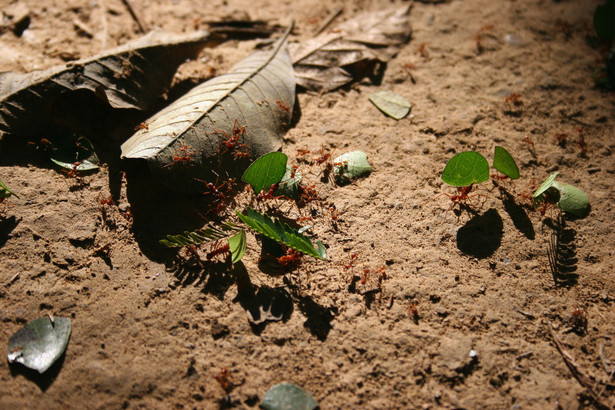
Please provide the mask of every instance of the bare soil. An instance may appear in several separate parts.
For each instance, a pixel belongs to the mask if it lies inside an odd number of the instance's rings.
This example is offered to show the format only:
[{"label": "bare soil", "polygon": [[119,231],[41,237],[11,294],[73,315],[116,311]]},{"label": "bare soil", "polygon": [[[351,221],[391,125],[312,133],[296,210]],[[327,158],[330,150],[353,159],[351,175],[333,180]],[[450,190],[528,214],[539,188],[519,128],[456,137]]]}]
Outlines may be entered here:
[{"label": "bare soil", "polygon": [[[313,205],[315,236],[328,246],[329,262],[306,258],[300,268],[279,272],[261,253],[261,243],[251,234],[243,264],[216,263],[199,268],[158,244],[165,235],[205,225],[196,207],[201,199],[174,194],[150,179],[144,163],[119,160],[119,146],[131,133],[96,142],[104,165],[99,172],[76,179],[55,170],[42,151],[23,139],[5,137],[0,152],[0,179],[20,195],[4,201],[0,223],[0,340],[5,341],[27,321],[48,314],[73,318],[72,336],[64,358],[42,377],[0,360],[0,408],[256,408],[270,386],[288,380],[311,392],[322,408],[546,408],[615,407],[615,293],[614,172],[614,95],[595,88],[592,74],[604,64],[593,33],[592,16],[598,1],[505,0],[455,0],[448,2],[417,2],[411,12],[413,38],[388,65],[380,85],[366,80],[324,95],[297,94],[301,117],[285,137],[283,150],[293,161],[298,150],[309,150],[312,159],[323,149],[336,155],[356,149],[366,152],[375,172],[344,187],[319,180],[319,167],[302,166],[323,200]],[[23,4],[29,11],[30,23],[21,34],[6,29],[0,36],[0,71],[28,72],[95,54],[141,35],[124,2],[117,0],[2,0],[0,10]],[[184,33],[204,26],[204,21],[228,18],[258,19],[285,26],[294,18],[296,26],[290,41],[307,39],[338,7],[345,7],[338,20],[396,5],[386,1],[277,1],[213,0],[209,2],[133,0],[133,5],[148,27]],[[505,147],[516,158],[522,173],[518,181],[500,183],[511,196],[506,198],[491,181],[479,185],[466,207],[454,206],[444,194],[456,193],[439,179],[445,163],[457,152],[476,149],[491,160],[496,144]],[[554,277],[548,263],[547,248],[557,216],[555,210],[535,211],[523,195],[557,169],[561,179],[589,193],[592,210],[587,218],[566,220],[564,240],[569,251],[565,269]],[[257,40],[228,42],[202,51],[200,57],[180,68],[176,83],[195,83],[225,70],[252,52]],[[370,93],[391,89],[413,102],[412,115],[399,121],[386,117],[367,100]],[[253,325],[248,318],[273,303],[284,319]],[[293,219],[310,211],[279,200],[281,209]],[[227,368],[232,389],[227,390],[214,378]],[[354,266],[346,268],[352,254],[356,254]],[[115,204],[100,204],[111,195]],[[331,203],[339,213],[330,216]]]}]

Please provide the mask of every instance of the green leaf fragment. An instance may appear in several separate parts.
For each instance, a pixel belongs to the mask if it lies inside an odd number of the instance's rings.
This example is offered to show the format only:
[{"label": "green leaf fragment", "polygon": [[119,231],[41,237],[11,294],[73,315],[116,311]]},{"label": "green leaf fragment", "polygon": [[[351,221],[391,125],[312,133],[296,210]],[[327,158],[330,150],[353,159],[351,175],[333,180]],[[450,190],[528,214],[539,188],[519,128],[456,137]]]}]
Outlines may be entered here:
[{"label": "green leaf fragment", "polygon": [[589,212],[590,208],[588,195],[580,189],[568,184],[555,181],[552,186],[559,191],[560,197],[558,204],[556,205],[564,211],[568,212],[578,217],[585,217]]},{"label": "green leaf fragment", "polygon": [[299,187],[301,183],[303,177],[299,171],[295,170],[293,177],[291,179],[292,170],[287,164],[286,171],[282,178],[278,187],[275,192],[275,195],[280,196],[284,196],[293,199],[297,199],[299,196]]},{"label": "green leaf fragment", "polygon": [[368,98],[377,108],[387,115],[397,120],[401,119],[408,115],[411,109],[411,104],[402,96],[396,93],[389,91],[382,91],[370,95]]},{"label": "green leaf fragment", "polygon": [[13,195],[17,196],[1,181],[0,182],[0,198],[8,198]]},{"label": "green leaf fragment", "polygon": [[274,386],[267,391],[264,396],[261,405],[262,408],[266,410],[312,410],[317,408],[318,404],[311,394],[299,387],[291,383],[281,383]]},{"label": "green leaf fragment", "polygon": [[228,238],[228,242],[232,258],[232,263],[235,264],[241,260],[246,250],[247,246],[246,234],[243,229],[236,234]]},{"label": "green leaf fragment", "polygon": [[518,179],[520,175],[518,167],[515,161],[508,151],[502,147],[496,146],[494,154],[493,167],[500,172],[512,179]]},{"label": "green leaf fragment", "polygon": [[242,177],[243,181],[251,185],[254,191],[255,195],[258,195],[263,189],[267,190],[272,185],[280,182],[286,171],[287,157],[285,154],[278,152],[271,152],[260,157],[253,162],[244,173]]},{"label": "green leaf fragment", "polygon": [[318,241],[317,243],[318,249],[316,249],[308,237],[300,233],[278,219],[271,219],[268,215],[259,213],[251,208],[247,208],[245,216],[236,210],[237,215],[247,226],[270,239],[301,252],[319,259],[326,259],[326,253],[322,244]]},{"label": "green leaf fragment", "polygon": [[100,161],[91,142],[86,137],[73,135],[68,137],[52,138],[52,142],[50,154],[50,160],[57,165],[65,169],[81,172],[93,171],[99,169],[100,165]]},{"label": "green leaf fragment", "polygon": [[544,200],[544,193],[552,187],[556,177],[559,175],[559,172],[552,173],[540,186],[534,193],[533,196],[535,202]]},{"label": "green leaf fragment", "polygon": [[442,174],[442,180],[446,183],[453,186],[468,186],[475,183],[481,183],[489,179],[489,165],[484,156],[477,152],[473,151],[468,151],[457,154],[449,160]]},{"label": "green leaf fragment", "polygon": [[35,319],[29,322],[10,337],[7,349],[7,356],[9,363],[17,362],[31,369],[37,370],[40,374],[44,372],[61,357],[67,346],[71,332],[71,321],[69,318],[55,317],[52,322],[47,315],[46,317]]},{"label": "green leaf fragment", "polygon": [[181,247],[189,245],[200,245],[206,242],[216,241],[227,237],[233,233],[241,230],[238,226],[229,222],[221,224],[220,229],[212,225],[206,227],[195,231],[185,231],[184,234],[172,235],[167,235],[167,238],[159,241],[162,245],[169,247]]},{"label": "green leaf fragment", "polygon": [[354,151],[343,154],[334,160],[334,168],[333,173],[336,183],[341,184],[348,183],[350,180],[370,173],[373,169],[367,160],[367,155],[361,151]]}]

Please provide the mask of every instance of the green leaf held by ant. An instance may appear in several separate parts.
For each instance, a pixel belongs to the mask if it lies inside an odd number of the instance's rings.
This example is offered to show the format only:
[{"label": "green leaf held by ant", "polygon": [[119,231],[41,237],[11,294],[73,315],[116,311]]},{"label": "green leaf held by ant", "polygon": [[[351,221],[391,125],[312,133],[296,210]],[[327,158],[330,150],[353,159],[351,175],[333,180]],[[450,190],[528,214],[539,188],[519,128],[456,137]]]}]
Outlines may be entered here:
[{"label": "green leaf held by ant", "polygon": [[273,219],[267,215],[248,207],[245,215],[236,211],[238,217],[249,227],[259,233],[279,243],[316,258],[323,259],[327,258],[325,247],[320,241],[317,241],[317,250],[308,237],[300,233],[295,229],[277,219]]},{"label": "green leaf held by ant", "polygon": [[191,245],[195,245],[197,246],[207,242],[211,242],[225,238],[242,229],[230,222],[226,222],[221,224],[220,228],[210,225],[204,228],[194,231],[185,231],[184,234],[172,235],[167,235],[167,239],[162,239],[158,242],[167,247],[181,247]]},{"label": "green leaf held by ant", "polygon": [[441,177],[444,182],[450,185],[455,186],[462,187],[477,183],[481,183],[489,179],[489,165],[484,156],[477,152],[473,151],[458,153],[452,158],[447,163]]},{"label": "green leaf held by ant", "polygon": [[71,135],[73,136],[66,136],[51,138],[51,143],[50,160],[60,167],[75,172],[85,172],[97,170],[100,166],[100,161],[90,140],[83,136]]},{"label": "green leaf held by ant", "polygon": [[17,195],[13,193],[11,189],[9,189],[1,180],[0,182],[0,198],[5,199],[5,198],[9,198],[10,196],[15,195],[17,198],[18,196]]},{"label": "green leaf held by ant", "polygon": [[357,178],[370,173],[373,169],[367,160],[367,155],[361,151],[353,151],[344,154],[334,159],[333,163],[336,164],[334,168],[333,173],[336,183],[341,185],[350,182],[351,179]]},{"label": "green leaf held by ant", "polygon": [[520,175],[518,166],[513,158],[507,150],[500,146],[496,146],[494,154],[493,167],[500,172],[505,175],[512,179],[518,179]]},{"label": "green leaf held by ant", "polygon": [[282,179],[286,171],[287,157],[285,154],[278,152],[271,152],[260,157],[253,162],[244,173],[242,177],[243,181],[251,185],[256,196],[263,190],[268,189],[271,185],[279,183]]}]

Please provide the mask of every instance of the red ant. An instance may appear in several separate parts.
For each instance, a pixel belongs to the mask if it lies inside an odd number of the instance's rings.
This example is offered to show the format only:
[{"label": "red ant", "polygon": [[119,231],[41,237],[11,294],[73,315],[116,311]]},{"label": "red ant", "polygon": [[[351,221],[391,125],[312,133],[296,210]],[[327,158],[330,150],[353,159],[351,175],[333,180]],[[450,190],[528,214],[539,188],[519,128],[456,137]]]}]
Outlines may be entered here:
[{"label": "red ant", "polygon": [[275,196],[274,194],[278,188],[280,183],[276,183],[271,185],[268,191],[263,191],[258,194],[256,198],[257,202],[263,202],[267,200],[280,199],[285,199],[290,200],[290,198],[288,198],[282,195],[278,196]]},{"label": "red ant", "polygon": [[559,133],[555,134],[555,141],[560,147],[565,148],[567,143],[567,134],[565,133]]},{"label": "red ant", "polygon": [[294,179],[299,166],[298,165],[294,165],[291,167],[290,178],[290,179]]},{"label": "red ant", "polygon": [[295,221],[299,224],[305,223],[308,222],[313,222],[313,218],[311,216],[307,216],[305,217],[297,217]]},{"label": "red ant", "polygon": [[311,151],[306,149],[298,149],[296,153],[296,158],[298,162],[302,162],[310,165],[314,162],[309,159],[306,158],[307,154],[311,153]]},{"label": "red ant", "polygon": [[133,129],[138,130],[147,130],[149,129],[149,125],[147,123],[143,122],[142,122]]},{"label": "red ant", "polygon": [[[236,159],[246,157],[249,155],[249,147],[246,145],[239,142],[239,138],[245,131],[245,126],[239,128],[239,123],[236,118],[233,128],[232,134],[231,138],[224,130],[220,131],[226,136],[227,140],[221,141],[221,146],[224,145],[225,146],[225,150],[222,154],[232,153]],[[245,148],[245,151],[240,151],[238,148],[240,147]]]},{"label": "red ant", "polygon": [[298,188],[298,189],[300,196],[300,201],[305,204],[306,204],[319,199],[317,192],[315,188],[315,184],[314,184],[307,186],[300,184]]},{"label": "red ant", "polygon": [[463,187],[457,187],[457,193],[455,194],[442,193],[436,196],[434,200],[439,197],[443,195],[447,196],[452,202],[452,204],[449,210],[455,205],[464,202],[468,199],[477,196],[482,196],[482,194],[469,195],[473,188],[473,184]]},{"label": "red ant", "polygon": [[370,269],[368,268],[364,268],[360,283],[362,284],[360,285],[366,285],[368,279],[370,275]]},{"label": "red ant", "polygon": [[185,165],[189,163],[191,159],[191,155],[195,153],[188,151],[190,146],[184,145],[179,148],[179,149],[176,154],[177,155],[173,157],[173,162],[162,167],[167,167],[172,165],[175,164],[181,164]]},{"label": "red ant", "polygon": [[52,146],[52,142],[45,138],[41,138],[40,142],[37,144],[33,142],[28,142],[28,145],[33,146],[34,146],[36,150],[41,149],[44,151],[48,151]]},{"label": "red ant", "polygon": [[588,322],[586,312],[580,308],[576,308],[572,313],[569,322],[575,331],[579,332],[583,332],[586,330]]},{"label": "red ant", "polygon": [[318,157],[314,159],[317,165],[321,165],[329,160],[332,154],[331,152],[325,152],[324,145],[321,146],[320,154],[322,154]]},{"label": "red ant", "polygon": [[71,170],[66,172],[66,177],[69,178],[77,178],[79,177],[78,172],[79,171],[78,168],[82,163],[81,161],[75,161],[73,164],[72,168]]},{"label": "red ant", "polygon": [[344,265],[343,266],[344,271],[347,272],[350,270],[351,272],[358,255],[358,253],[349,253],[349,261]]},{"label": "red ant", "polygon": [[290,107],[288,106],[283,102],[279,100],[275,100],[275,102],[279,107],[287,112],[291,111],[290,110]]},{"label": "red ant", "polygon": [[99,201],[101,205],[113,205],[114,203],[112,196],[110,194],[108,198],[104,198],[99,195],[98,198]]},{"label": "red ant", "polygon": [[534,155],[535,155],[535,147],[534,142],[530,136],[527,135],[522,138],[522,139],[527,145],[529,151]]},{"label": "red ant", "polygon": [[497,173],[495,174],[491,174],[490,176],[492,180],[499,181],[505,181],[510,179],[511,178],[503,174]]},{"label": "red ant", "polygon": [[409,302],[408,307],[408,315],[413,319],[415,323],[418,323],[419,316],[418,309],[418,303],[415,301],[411,302]]},{"label": "red ant", "polygon": [[206,260],[210,260],[219,255],[225,254],[230,255],[230,248],[228,243],[224,245],[220,246],[217,242],[212,245],[212,250],[206,254]]},{"label": "red ant", "polygon": [[226,393],[230,393],[234,387],[233,383],[231,381],[229,376],[229,372],[227,368],[222,368],[218,374],[214,376],[215,380],[219,383]]},{"label": "red ant", "polygon": [[521,97],[521,95],[516,93],[512,93],[507,97],[505,99],[505,103],[512,105],[518,106],[522,104]]},{"label": "red ant", "polygon": [[422,42],[417,49],[417,55],[418,53],[421,57],[425,58],[429,57],[429,53],[426,48],[427,44],[428,43]]},{"label": "red ant", "polygon": [[583,128],[579,128],[577,129],[578,133],[578,137],[577,144],[580,150],[583,157],[585,157],[588,151],[588,146],[586,142],[583,134],[584,130]]},{"label": "red ant", "polygon": [[278,263],[283,267],[287,268],[293,266],[295,267],[300,265],[303,257],[302,253],[292,248],[285,248],[285,254],[277,259]]}]

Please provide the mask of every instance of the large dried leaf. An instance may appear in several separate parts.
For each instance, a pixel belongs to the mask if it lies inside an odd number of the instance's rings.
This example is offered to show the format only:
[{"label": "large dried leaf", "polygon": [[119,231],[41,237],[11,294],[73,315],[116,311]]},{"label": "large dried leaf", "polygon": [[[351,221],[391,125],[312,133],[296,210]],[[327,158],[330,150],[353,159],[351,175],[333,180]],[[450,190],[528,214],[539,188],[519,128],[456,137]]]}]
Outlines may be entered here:
[{"label": "large dried leaf", "polygon": [[44,130],[46,118],[54,103],[61,94],[78,90],[89,90],[102,100],[107,102],[114,108],[131,108],[147,111],[170,83],[177,67],[187,59],[195,57],[211,38],[207,32],[201,31],[190,34],[174,35],[161,32],[154,32],[124,45],[88,59],[79,60],[45,70],[24,74],[9,72],[0,76],[0,130],[11,134],[26,135],[36,133]]},{"label": "large dried leaf", "polygon": [[[352,68],[362,63],[369,63],[384,64],[397,53],[402,46],[409,41],[411,34],[411,28],[409,20],[409,14],[410,6],[397,9],[364,13],[325,32],[312,39],[290,46],[292,59],[298,84],[309,90],[316,91],[330,91],[351,82],[358,73]],[[365,67],[373,64],[364,64]]]},{"label": "large dried leaf", "polygon": [[[214,181],[225,173],[240,176],[247,166],[248,160],[243,154],[253,158],[280,149],[283,135],[290,123],[295,99],[295,80],[292,66],[286,46],[287,31],[270,51],[257,51],[233,67],[229,73],[216,77],[196,87],[146,121],[147,126],[137,132],[122,145],[122,157],[147,159],[153,175],[166,186],[179,191],[190,192],[204,190],[204,184],[198,180]],[[234,137],[237,145],[229,146]]]}]

